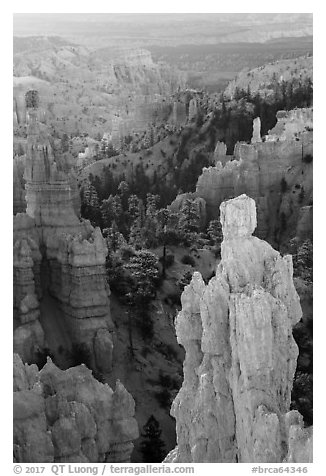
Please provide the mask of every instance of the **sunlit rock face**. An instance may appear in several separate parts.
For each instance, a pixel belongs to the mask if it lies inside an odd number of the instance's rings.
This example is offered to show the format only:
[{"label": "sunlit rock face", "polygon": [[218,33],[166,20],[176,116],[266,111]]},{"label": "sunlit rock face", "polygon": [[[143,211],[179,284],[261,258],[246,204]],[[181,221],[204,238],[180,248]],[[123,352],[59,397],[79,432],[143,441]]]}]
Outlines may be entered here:
[{"label": "sunlit rock face", "polygon": [[183,385],[172,405],[171,414],[176,420],[178,447],[167,457],[166,462],[308,462],[312,460],[312,431],[304,429],[301,415],[295,411],[289,411],[293,378],[295,372],[298,349],[292,335],[292,328],[302,316],[299,298],[294,287],[292,277],[292,258],[288,255],[283,257],[267,243],[252,235],[256,226],[256,209],[254,200],[244,195],[220,204],[220,215],[224,239],[221,248],[221,261],[214,276],[206,286],[199,272],[194,273],[191,283],[186,287],[182,295],[182,309],[176,319],[177,340],[186,350]]},{"label": "sunlit rock face", "polygon": [[139,436],[137,423],[134,417],[135,409],[134,400],[118,380],[114,391],[106,384],[99,383],[92,375],[92,373],[84,364],[64,371],[57,368],[50,359],[39,373],[36,365],[24,365],[18,354],[14,354],[14,376],[13,380],[14,400],[13,414],[14,418],[13,430],[14,440],[14,461],[20,463],[36,463],[57,462],[64,463],[129,462],[134,440]]},{"label": "sunlit rock face", "polygon": [[47,127],[38,121],[36,106],[29,107],[30,122],[28,127],[27,148],[24,174],[26,193],[26,213],[18,213],[14,218],[14,305],[15,311],[14,350],[27,362],[35,362],[35,354],[46,345],[40,321],[40,301],[43,295],[50,295],[59,313],[63,316],[65,331],[69,334],[72,344],[85,345],[90,356],[90,366],[104,372],[110,371],[112,363],[112,338],[111,333],[113,326],[110,315],[109,300],[110,291],[106,279],[105,262],[107,254],[107,247],[99,228],[94,229],[88,221],[79,219],[75,211],[76,202],[74,188],[71,183],[73,179],[58,168],[51,146]]}]

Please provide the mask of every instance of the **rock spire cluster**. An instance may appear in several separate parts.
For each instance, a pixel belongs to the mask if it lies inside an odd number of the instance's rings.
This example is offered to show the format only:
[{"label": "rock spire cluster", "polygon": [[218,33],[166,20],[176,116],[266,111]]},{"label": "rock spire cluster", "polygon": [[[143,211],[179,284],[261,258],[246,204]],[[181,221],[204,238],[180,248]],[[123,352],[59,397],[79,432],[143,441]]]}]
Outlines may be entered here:
[{"label": "rock spire cluster", "polygon": [[[67,177],[57,166],[48,131],[45,125],[40,123],[37,118],[37,91],[26,95],[26,104],[30,118],[28,129],[27,152],[24,176],[25,180],[27,211],[14,216],[14,351],[18,353],[25,362],[35,362],[35,355],[46,345],[40,313],[40,304],[50,297],[51,301],[51,309],[47,309],[47,313],[61,314],[65,330],[69,334],[72,344],[83,345],[89,354],[92,368],[105,372],[111,369],[113,344],[111,334],[113,327],[110,315],[109,302],[109,289],[106,280],[105,262],[107,253],[107,248],[99,228],[93,228],[89,221],[79,219],[75,211],[74,191],[71,185],[71,177]],[[52,329],[56,326],[56,322],[51,322]]]},{"label": "rock spire cluster", "polygon": [[114,391],[106,384],[99,383],[92,375],[92,373],[84,364],[64,371],[56,367],[49,358],[43,369],[39,372],[36,365],[24,364],[18,355],[14,353],[14,376],[13,380],[14,400],[13,412],[14,420],[13,430],[14,442],[14,463],[46,463],[55,462],[66,463],[129,462],[134,440],[139,436],[138,426],[134,417],[135,405],[133,398],[118,380]]}]

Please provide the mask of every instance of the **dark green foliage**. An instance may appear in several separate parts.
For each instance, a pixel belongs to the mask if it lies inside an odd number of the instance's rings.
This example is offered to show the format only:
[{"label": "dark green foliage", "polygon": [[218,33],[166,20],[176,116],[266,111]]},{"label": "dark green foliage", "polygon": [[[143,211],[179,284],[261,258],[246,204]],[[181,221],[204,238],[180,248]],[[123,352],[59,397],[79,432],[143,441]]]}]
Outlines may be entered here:
[{"label": "dark green foliage", "polygon": [[222,227],[220,221],[221,220],[211,220],[208,226],[207,231],[207,235],[209,236],[210,242],[211,245],[217,256],[220,252],[221,246],[223,239]]},{"label": "dark green foliage", "polygon": [[140,445],[140,447],[143,457],[143,462],[148,463],[157,463],[162,462],[166,454],[166,451],[164,451],[165,445],[161,438],[160,439],[162,431],[160,427],[159,423],[152,414],[143,427],[143,432],[141,436],[143,440]]},{"label": "dark green foliage", "polygon": [[39,94],[37,90],[28,90],[25,95],[25,103],[27,108],[32,108],[37,109],[39,105]]},{"label": "dark green foliage", "polygon": [[140,250],[130,260],[125,267],[130,274],[132,284],[132,288],[128,294],[129,301],[133,305],[141,308],[149,304],[150,301],[155,297],[159,274],[158,267],[158,258],[152,252],[145,250]]},{"label": "dark green foliage", "polygon": [[191,245],[195,243],[197,235],[199,231],[199,225],[200,219],[196,203],[190,199],[186,199],[180,211],[179,226],[180,233],[183,238],[185,245]]},{"label": "dark green foliage", "polygon": [[171,390],[179,390],[180,386],[180,382],[176,379],[167,374],[163,373],[161,369],[160,368],[159,375],[159,383],[161,386]]},{"label": "dark green foliage", "polygon": [[303,158],[303,162],[307,163],[311,163],[313,160],[313,156],[310,154],[306,154]]},{"label": "dark green foliage", "polygon": [[294,275],[300,277],[310,284],[313,280],[313,246],[312,241],[308,239],[301,243],[298,247],[296,252],[293,256],[293,261]]},{"label": "dark green foliage", "polygon": [[292,394],[291,409],[297,410],[303,415],[305,426],[311,426],[313,423],[313,378],[312,374],[301,372],[297,372],[295,376],[293,385]]},{"label": "dark green foliage", "polygon": [[189,265],[193,267],[195,266],[195,262],[194,258],[190,255],[189,254],[185,254],[181,259],[181,262],[184,264]]},{"label": "dark green foliage", "polygon": [[183,292],[184,288],[190,283],[192,279],[192,275],[193,273],[189,271],[186,271],[182,277],[178,280],[177,284],[181,292]]}]

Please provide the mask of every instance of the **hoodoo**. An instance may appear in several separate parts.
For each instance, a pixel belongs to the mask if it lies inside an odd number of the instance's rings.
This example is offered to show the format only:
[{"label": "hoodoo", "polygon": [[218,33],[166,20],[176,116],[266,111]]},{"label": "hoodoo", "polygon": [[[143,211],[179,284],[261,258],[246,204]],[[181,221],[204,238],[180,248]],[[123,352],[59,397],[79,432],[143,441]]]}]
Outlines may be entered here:
[{"label": "hoodoo", "polygon": [[91,372],[84,364],[64,371],[59,369],[49,360],[39,373],[36,365],[24,365],[19,356],[14,353],[14,376],[13,380],[14,400],[13,414],[14,418],[13,432],[14,440],[14,461],[20,463],[72,462],[76,463],[99,462],[129,462],[134,440],[139,436],[137,423],[134,417],[135,409],[134,400],[122,384],[118,381],[114,392],[108,385],[98,382],[93,376]]},{"label": "hoodoo", "polygon": [[224,240],[221,247],[221,261],[213,278],[206,286],[199,272],[195,272],[191,281],[182,294],[182,309],[176,319],[176,330],[178,341],[186,350],[183,385],[172,405],[171,414],[176,420],[177,448],[168,455],[165,462],[218,462],[222,463],[241,462],[312,462],[312,428],[303,428],[303,419],[298,411],[290,411],[291,391],[298,353],[298,349],[292,335],[292,328],[300,319],[302,315],[299,299],[292,280],[292,257],[282,256],[267,243],[251,235],[257,226],[255,201],[244,194],[221,204],[220,214]]},{"label": "hoodoo", "polygon": [[[18,213],[14,218],[14,350],[27,362],[35,362],[35,354],[45,346],[45,340],[60,331],[74,344],[84,346],[89,354],[91,367],[104,372],[110,371],[112,360],[112,342],[111,333],[113,326],[110,315],[109,302],[109,289],[106,281],[105,266],[107,248],[99,228],[93,228],[89,221],[79,219],[74,209],[74,195],[71,185],[71,177],[67,177],[56,162],[46,126],[40,123],[37,118],[38,97],[37,91],[31,90],[26,95],[26,105],[30,119],[28,130],[25,172],[27,213]],[[97,347],[101,347],[101,353],[97,352]],[[51,348],[54,353],[57,349]]]}]

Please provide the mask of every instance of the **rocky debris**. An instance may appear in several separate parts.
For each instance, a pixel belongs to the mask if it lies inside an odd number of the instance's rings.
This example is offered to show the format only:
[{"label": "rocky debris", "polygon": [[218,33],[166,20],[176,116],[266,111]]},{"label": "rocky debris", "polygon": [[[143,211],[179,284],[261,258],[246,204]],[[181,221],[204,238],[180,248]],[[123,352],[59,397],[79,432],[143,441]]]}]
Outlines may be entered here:
[{"label": "rocky debris", "polygon": [[310,462],[312,457],[312,432],[304,429],[301,415],[294,411],[289,411],[293,378],[295,372],[298,349],[292,335],[292,328],[300,319],[302,315],[299,299],[292,280],[292,260],[290,256],[283,257],[267,243],[252,235],[256,225],[256,215],[255,202],[244,194],[221,204],[220,214],[224,238],[221,248],[221,261],[214,276],[206,286],[199,272],[195,272],[190,284],[186,286],[181,298],[182,308],[176,319],[176,330],[178,342],[185,348],[184,379],[182,387],[172,405],[171,414],[176,420],[178,446],[165,462],[264,462],[268,463],[293,462]]},{"label": "rocky debris", "polygon": [[134,417],[135,409],[134,400],[119,380],[114,391],[106,384],[99,383],[92,375],[92,373],[84,364],[64,371],[57,368],[49,358],[42,370],[38,372],[36,365],[24,365],[19,356],[14,353],[14,431],[14,457],[16,462],[21,463],[70,462],[74,463],[101,462],[129,462],[134,440],[139,436],[138,426]]}]

